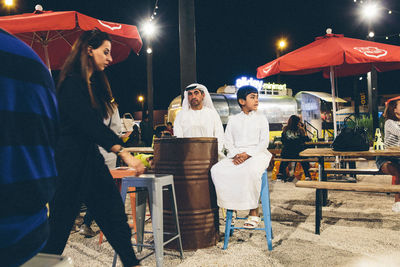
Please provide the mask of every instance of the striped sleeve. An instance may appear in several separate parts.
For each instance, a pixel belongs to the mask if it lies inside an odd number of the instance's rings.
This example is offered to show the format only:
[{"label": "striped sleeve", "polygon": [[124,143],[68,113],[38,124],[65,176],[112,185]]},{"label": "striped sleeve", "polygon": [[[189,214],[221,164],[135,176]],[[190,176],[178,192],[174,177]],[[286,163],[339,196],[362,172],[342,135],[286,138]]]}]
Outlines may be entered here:
[{"label": "striped sleeve", "polygon": [[388,119],[385,123],[385,135],[384,142],[386,147],[389,147],[400,146],[400,122]]},{"label": "striped sleeve", "polygon": [[2,63],[0,67],[0,123],[1,127],[0,138],[0,260],[6,266],[18,266],[28,260],[41,250],[45,244],[48,236],[47,213],[46,203],[50,201],[54,192],[57,173],[54,158],[54,151],[58,133],[58,114],[53,81],[49,72],[38,56],[24,43],[0,29],[0,56]]}]

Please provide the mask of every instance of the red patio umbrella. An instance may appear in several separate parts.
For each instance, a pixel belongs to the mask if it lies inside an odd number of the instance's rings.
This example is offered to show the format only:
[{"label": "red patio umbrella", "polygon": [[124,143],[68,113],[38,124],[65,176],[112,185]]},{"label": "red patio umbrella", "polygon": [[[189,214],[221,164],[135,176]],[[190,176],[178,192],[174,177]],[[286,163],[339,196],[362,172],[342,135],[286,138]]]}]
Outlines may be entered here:
[{"label": "red patio umbrella", "polygon": [[127,58],[131,50],[138,54],[142,46],[142,41],[136,26],[103,21],[87,16],[75,11],[51,12],[53,11],[35,11],[35,13],[24,14],[0,17],[0,27],[13,34],[33,48],[33,49],[42,59],[50,69],[60,69],[69,53],[73,44],[83,31],[91,30],[95,28],[108,33],[112,39],[112,51],[113,63],[117,63]]},{"label": "red patio umbrella", "polygon": [[305,46],[293,51],[257,68],[257,78],[264,78],[271,75],[280,74],[298,75],[309,74],[317,72],[323,72],[324,77],[331,79],[331,86],[333,101],[334,129],[336,137],[336,117],[335,94],[335,76],[339,77],[363,74],[369,72],[374,67],[380,72],[400,69],[400,46],[390,45],[369,41],[344,37],[342,34],[326,34],[325,36],[317,37],[315,41]]}]

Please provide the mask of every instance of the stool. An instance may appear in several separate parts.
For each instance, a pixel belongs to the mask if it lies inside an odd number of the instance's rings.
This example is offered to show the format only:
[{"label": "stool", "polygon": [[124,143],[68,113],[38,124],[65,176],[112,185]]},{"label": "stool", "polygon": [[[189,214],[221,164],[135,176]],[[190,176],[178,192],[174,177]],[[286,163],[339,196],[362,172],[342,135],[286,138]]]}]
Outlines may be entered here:
[{"label": "stool", "polygon": [[[234,227],[232,224],[232,215],[233,211],[228,209],[226,213],[225,237],[223,250],[227,249],[230,236],[233,235],[234,229],[258,230],[264,230],[266,234],[267,244],[270,251],[272,250],[272,236],[271,215],[270,200],[268,180],[267,175],[267,171],[265,171],[262,176],[261,198],[263,214],[264,228],[259,228],[249,229],[242,227]],[[235,218],[238,219],[247,219],[245,218]]]},{"label": "stool", "polygon": [[[142,243],[134,244],[134,246],[143,247],[153,247],[155,250],[156,262],[156,266],[159,267],[163,266],[163,254],[164,246],[177,238],[180,252],[180,256],[183,260],[183,254],[181,237],[178,218],[173,177],[172,175],[158,174],[144,174],[138,177],[127,177],[122,179],[121,186],[121,196],[124,203],[126,196],[129,187],[136,187],[137,190],[143,188],[147,189],[149,196],[150,208],[152,221],[154,241],[154,245],[146,245]],[[172,214],[175,218],[176,232],[174,236],[164,242],[163,219],[163,189],[164,185],[170,192],[170,198],[172,206]],[[112,267],[116,266],[117,255],[115,252]],[[142,224],[137,224],[138,228],[142,228]]]}]

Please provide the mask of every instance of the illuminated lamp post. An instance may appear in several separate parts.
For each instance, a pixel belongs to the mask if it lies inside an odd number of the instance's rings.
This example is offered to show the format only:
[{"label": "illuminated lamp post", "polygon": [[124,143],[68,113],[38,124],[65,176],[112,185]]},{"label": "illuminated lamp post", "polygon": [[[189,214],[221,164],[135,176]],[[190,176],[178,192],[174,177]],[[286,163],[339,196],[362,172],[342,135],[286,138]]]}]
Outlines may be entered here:
[{"label": "illuminated lamp post", "polygon": [[152,58],[153,52],[151,44],[151,40],[154,36],[156,32],[156,28],[153,22],[149,21],[149,22],[145,23],[143,27],[144,34],[147,41],[146,49],[146,53],[147,75],[147,101],[148,113],[149,123],[153,128],[153,77]]},{"label": "illuminated lamp post", "polygon": [[[281,39],[277,41],[276,57],[278,58],[280,57],[283,51],[287,46],[287,43],[285,39]],[[277,78],[277,82],[279,85],[280,81],[280,74],[278,74]]]},{"label": "illuminated lamp post", "polygon": [[[378,96],[377,79],[377,72],[375,68],[376,67],[372,67],[371,71],[367,73],[368,91],[368,111],[372,114],[373,124],[373,129],[379,128],[378,111],[378,104],[377,100]],[[372,1],[368,1],[361,9],[361,14],[363,18],[367,20],[368,26],[368,32],[367,39],[373,41],[375,34],[372,27],[372,22],[376,20],[379,16],[379,10],[381,9],[378,4]]]},{"label": "illuminated lamp post", "polygon": [[14,6],[14,0],[4,0],[4,4],[7,9],[8,15],[10,15],[10,11]]},{"label": "illuminated lamp post", "polygon": [[143,120],[143,116],[144,102],[144,97],[141,95],[139,95],[137,99],[140,104],[142,113],[142,118]]}]

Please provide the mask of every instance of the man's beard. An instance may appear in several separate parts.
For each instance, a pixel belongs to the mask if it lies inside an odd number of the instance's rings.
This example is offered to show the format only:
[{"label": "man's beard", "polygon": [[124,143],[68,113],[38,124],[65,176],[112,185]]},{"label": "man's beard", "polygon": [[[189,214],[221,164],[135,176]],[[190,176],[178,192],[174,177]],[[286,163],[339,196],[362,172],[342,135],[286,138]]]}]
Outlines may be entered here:
[{"label": "man's beard", "polygon": [[196,99],[192,99],[190,103],[190,104],[192,107],[196,107],[200,105],[200,101],[199,101]]}]

